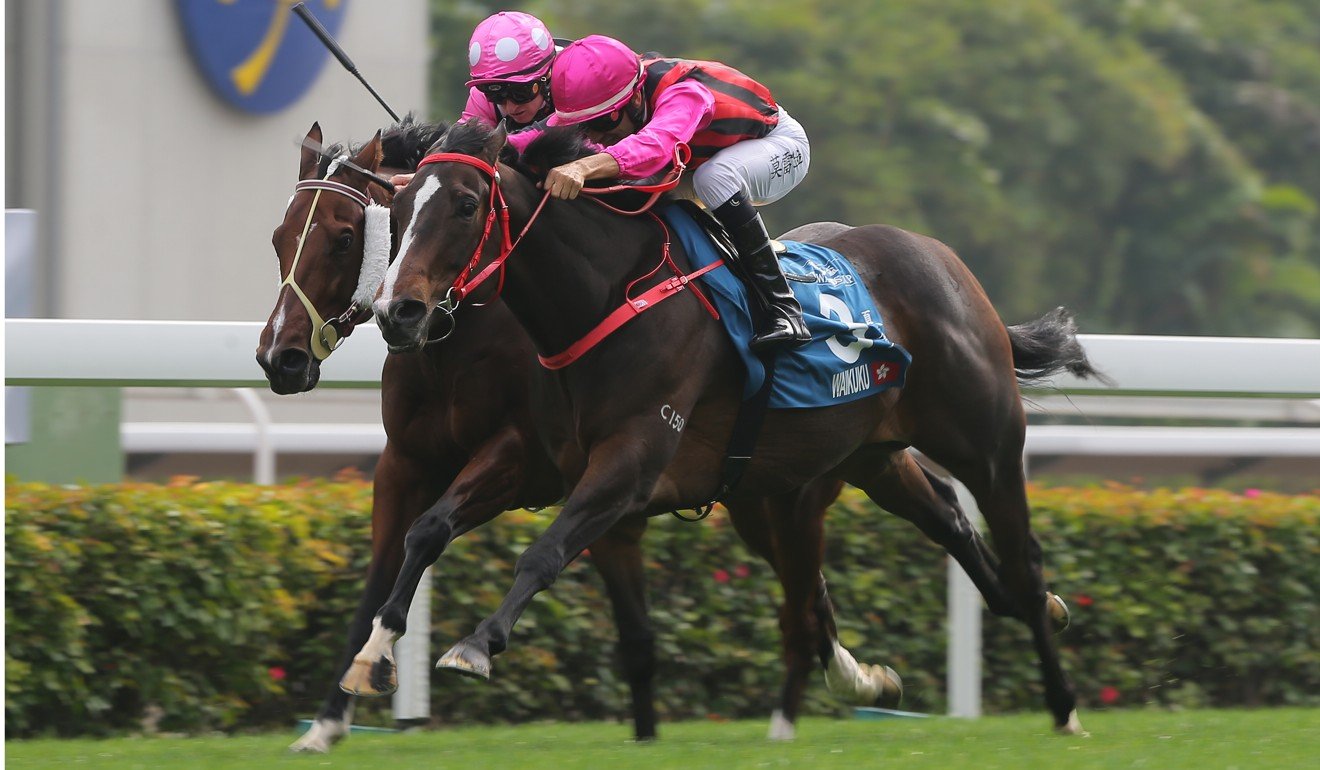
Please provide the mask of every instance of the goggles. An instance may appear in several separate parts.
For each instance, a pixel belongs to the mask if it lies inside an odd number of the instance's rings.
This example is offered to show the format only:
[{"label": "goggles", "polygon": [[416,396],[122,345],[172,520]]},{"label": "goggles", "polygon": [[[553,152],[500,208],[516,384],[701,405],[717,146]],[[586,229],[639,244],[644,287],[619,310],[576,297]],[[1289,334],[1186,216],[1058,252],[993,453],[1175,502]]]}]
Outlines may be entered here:
[{"label": "goggles", "polygon": [[490,82],[477,85],[477,89],[493,104],[497,105],[510,101],[519,105],[528,103],[542,93],[545,78],[541,78],[530,82]]}]

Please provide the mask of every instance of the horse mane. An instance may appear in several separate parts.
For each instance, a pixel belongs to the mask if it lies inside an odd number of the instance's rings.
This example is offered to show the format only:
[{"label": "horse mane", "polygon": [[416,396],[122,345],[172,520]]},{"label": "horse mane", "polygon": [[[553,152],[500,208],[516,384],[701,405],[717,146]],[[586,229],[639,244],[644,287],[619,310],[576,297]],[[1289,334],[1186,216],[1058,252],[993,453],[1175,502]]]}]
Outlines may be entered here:
[{"label": "horse mane", "polygon": [[[381,134],[382,168],[415,171],[418,164],[435,141],[449,129],[448,123],[442,121],[429,123],[417,121],[411,111],[398,122],[384,129]],[[348,144],[336,143],[325,147],[318,168],[320,177],[325,175],[332,160],[346,153],[352,157],[361,151],[366,142]]]},{"label": "horse mane", "polygon": [[435,141],[449,129],[449,123],[442,121],[427,123],[417,123],[412,113],[408,113],[400,122],[384,130],[381,141],[383,156],[382,166],[413,171]]},{"label": "horse mane", "polygon": [[593,154],[597,151],[586,139],[582,132],[573,126],[546,128],[540,135],[529,144],[513,166],[522,173],[538,181],[542,180],[550,169]]},{"label": "horse mane", "polygon": [[[599,146],[588,141],[583,133],[574,125],[546,129],[526,147],[523,153],[511,166],[535,181],[542,181],[549,170],[563,164],[600,152]],[[609,195],[610,203],[625,209],[636,208],[646,200],[648,193],[628,191],[621,191]],[[594,180],[587,183],[587,187],[605,187],[619,184],[619,180]],[[656,181],[665,175],[664,170],[650,178],[628,182],[632,184],[645,184]],[[670,194],[666,192],[665,199],[672,198]]]},{"label": "horse mane", "polygon": [[431,149],[432,152],[444,152],[477,156],[481,156],[483,150],[486,143],[496,130],[475,118],[455,123],[441,136]]}]

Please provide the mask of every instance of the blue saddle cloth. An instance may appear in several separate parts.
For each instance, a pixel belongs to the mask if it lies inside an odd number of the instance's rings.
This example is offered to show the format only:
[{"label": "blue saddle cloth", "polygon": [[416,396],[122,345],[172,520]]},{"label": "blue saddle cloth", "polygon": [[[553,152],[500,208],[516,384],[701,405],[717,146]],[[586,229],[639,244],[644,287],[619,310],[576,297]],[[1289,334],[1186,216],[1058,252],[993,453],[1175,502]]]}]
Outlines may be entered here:
[{"label": "blue saddle cloth", "polygon": [[[839,252],[812,244],[784,241],[789,253],[780,257],[781,268],[791,276],[815,278],[811,281],[789,280],[789,284],[801,305],[813,341],[802,347],[778,352],[774,385],[769,400],[769,408],[807,408],[835,405],[875,395],[892,387],[902,387],[911,354],[885,337],[880,312],[851,265]],[[759,390],[765,378],[764,366],[748,347],[754,332],[746,286],[725,266],[710,271],[701,278],[748,372],[743,398],[749,398]],[[721,258],[704,230],[682,207],[669,205],[661,213],[686,250],[695,270]]]}]

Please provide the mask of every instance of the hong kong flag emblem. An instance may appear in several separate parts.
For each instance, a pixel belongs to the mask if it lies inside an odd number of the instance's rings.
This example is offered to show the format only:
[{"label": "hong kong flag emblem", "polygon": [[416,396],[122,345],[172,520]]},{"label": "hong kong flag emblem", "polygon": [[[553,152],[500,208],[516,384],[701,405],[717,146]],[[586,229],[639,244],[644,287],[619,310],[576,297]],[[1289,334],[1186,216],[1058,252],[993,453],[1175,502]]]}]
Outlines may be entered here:
[{"label": "hong kong flag emblem", "polygon": [[890,383],[896,380],[899,374],[900,368],[892,363],[881,361],[876,361],[871,364],[871,372],[873,385],[882,385]]}]

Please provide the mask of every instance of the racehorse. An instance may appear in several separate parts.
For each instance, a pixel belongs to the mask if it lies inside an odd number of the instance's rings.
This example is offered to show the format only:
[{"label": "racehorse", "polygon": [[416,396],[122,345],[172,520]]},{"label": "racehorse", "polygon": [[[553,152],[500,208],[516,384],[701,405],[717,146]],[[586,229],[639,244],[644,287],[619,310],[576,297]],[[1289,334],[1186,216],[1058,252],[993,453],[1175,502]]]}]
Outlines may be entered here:
[{"label": "racehorse", "polygon": [[[366,586],[349,630],[345,656],[312,728],[290,748],[323,752],[347,733],[351,717],[351,692],[376,695],[392,691],[395,672],[390,649],[353,661],[372,633],[372,619],[398,576],[406,548],[419,548],[419,536],[406,534],[421,512],[431,509],[430,518],[444,517],[445,534],[440,546],[511,508],[551,505],[563,496],[563,481],[534,430],[529,392],[535,357],[530,341],[505,307],[498,303],[465,316],[463,328],[440,345],[387,359],[382,374],[382,409],[387,442],[375,470],[372,518],[373,546]],[[379,175],[412,170],[444,126],[403,122],[335,162],[313,150],[323,141],[319,124],[308,132],[300,158],[299,183],[273,238],[284,280],[274,309],[261,335],[257,357],[275,393],[307,392],[318,384],[320,363],[362,318],[362,296],[371,297],[369,248],[388,248],[388,244],[369,246],[369,206],[390,204],[394,189]],[[655,737],[653,634],[648,615],[639,541],[648,520],[633,516],[608,529],[591,545],[591,560],[603,577],[619,631],[620,661],[630,688],[636,737]],[[891,670],[859,664],[839,645],[824,580],[813,574],[809,582],[828,646],[818,652],[831,689],[866,704],[893,700],[900,684]],[[775,556],[755,521],[764,513],[754,500],[729,511],[735,525],[772,564]],[[818,529],[826,507],[839,492],[839,483],[826,480],[803,492],[804,522]],[[780,738],[795,715],[811,664],[800,660],[785,683]],[[418,583],[414,578],[405,585],[410,598]],[[321,314],[344,309],[328,322]]]},{"label": "racehorse", "polygon": [[[488,677],[493,656],[507,648],[512,627],[536,593],[548,588],[569,562],[627,512],[654,514],[702,505],[714,496],[742,393],[744,370],[725,331],[710,320],[704,303],[681,297],[693,287],[655,267],[669,253],[676,271],[690,270],[687,255],[657,218],[620,216],[588,200],[547,200],[531,175],[500,161],[506,133],[460,122],[442,137],[394,203],[393,216],[403,229],[399,248],[373,309],[391,351],[406,354],[424,345],[432,331],[469,322],[457,315],[472,275],[498,275],[505,303],[530,337],[542,361],[559,360],[628,299],[626,287],[665,283],[686,289],[638,314],[569,365],[539,372],[534,415],[571,490],[556,519],[517,561],[512,587],[497,610],[442,656],[438,665]],[[1098,376],[1075,338],[1075,326],[1062,310],[1007,329],[973,275],[947,245],[898,228],[877,225],[842,229],[821,242],[848,258],[886,318],[891,337],[914,357],[905,386],[830,408],[769,410],[753,459],[725,504],[761,500],[769,514],[761,535],[775,554],[785,593],[780,625],[800,632],[785,638],[786,658],[810,658],[817,617],[812,590],[823,559],[817,538],[803,548],[796,504],[805,487],[826,480],[847,482],[865,491],[880,507],[913,520],[966,567],[995,613],[1019,617],[1031,631],[1055,728],[1065,734],[1081,733],[1073,687],[1062,668],[1050,626],[1050,602],[1041,574],[1041,548],[1031,531],[1022,457],[1026,423],[1017,382],[1067,369],[1078,376]],[[934,460],[970,488],[990,528],[998,558],[978,539],[949,496],[913,459],[910,446]],[[566,133],[550,131],[538,141],[550,156],[570,150],[567,157],[534,165],[547,168],[587,152]],[[405,612],[411,594],[394,592],[377,617],[393,623]],[[414,581],[432,554],[408,552],[400,582]]]}]

